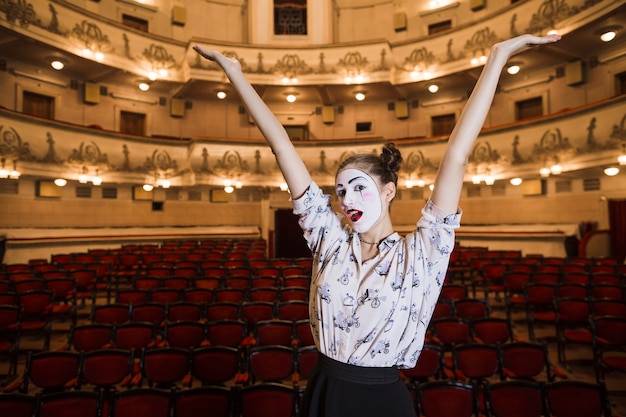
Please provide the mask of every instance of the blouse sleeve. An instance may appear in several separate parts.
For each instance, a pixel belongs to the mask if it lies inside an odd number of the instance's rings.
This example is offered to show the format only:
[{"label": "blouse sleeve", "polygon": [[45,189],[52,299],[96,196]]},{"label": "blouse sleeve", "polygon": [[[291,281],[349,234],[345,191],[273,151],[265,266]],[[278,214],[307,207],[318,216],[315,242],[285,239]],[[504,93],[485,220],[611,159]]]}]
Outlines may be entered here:
[{"label": "blouse sleeve", "polygon": [[312,182],[306,191],[300,198],[293,200],[293,213],[299,217],[299,224],[303,231],[303,234],[309,248],[312,252],[313,257],[319,261],[323,261],[324,253],[329,250],[324,248],[326,244],[331,244],[341,232],[342,226],[341,217],[331,209],[331,197],[323,192],[315,182]]},{"label": "blouse sleeve", "polygon": [[416,230],[407,236],[407,246],[410,252],[411,262],[409,270],[412,276],[411,290],[412,306],[417,316],[416,325],[414,329],[407,328],[410,333],[403,336],[411,339],[398,364],[402,367],[413,367],[423,346],[425,336],[445,278],[451,253],[454,247],[455,239],[455,230],[460,226],[461,210],[454,214],[446,213],[429,200],[422,210],[422,216],[418,222]]}]

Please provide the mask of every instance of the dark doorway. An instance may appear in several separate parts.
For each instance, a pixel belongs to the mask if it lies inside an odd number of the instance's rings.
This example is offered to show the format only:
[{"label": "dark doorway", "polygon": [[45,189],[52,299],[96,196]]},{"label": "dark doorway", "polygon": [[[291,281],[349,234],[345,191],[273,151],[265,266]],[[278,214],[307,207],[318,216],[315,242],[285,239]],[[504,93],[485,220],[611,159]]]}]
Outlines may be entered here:
[{"label": "dark doorway", "polygon": [[294,215],[292,209],[277,209],[275,213],[275,257],[297,258],[298,257],[310,257],[311,253],[304,239],[302,230],[298,223],[298,217]]}]

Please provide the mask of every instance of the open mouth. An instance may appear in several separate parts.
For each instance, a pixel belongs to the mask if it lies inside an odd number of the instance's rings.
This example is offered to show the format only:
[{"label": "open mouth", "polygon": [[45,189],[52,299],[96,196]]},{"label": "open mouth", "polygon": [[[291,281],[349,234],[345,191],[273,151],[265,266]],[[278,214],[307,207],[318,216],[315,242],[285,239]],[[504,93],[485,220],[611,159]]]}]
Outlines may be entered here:
[{"label": "open mouth", "polygon": [[348,210],[346,214],[347,214],[348,218],[353,222],[356,222],[362,217],[363,213],[362,211],[351,209],[352,210]]}]

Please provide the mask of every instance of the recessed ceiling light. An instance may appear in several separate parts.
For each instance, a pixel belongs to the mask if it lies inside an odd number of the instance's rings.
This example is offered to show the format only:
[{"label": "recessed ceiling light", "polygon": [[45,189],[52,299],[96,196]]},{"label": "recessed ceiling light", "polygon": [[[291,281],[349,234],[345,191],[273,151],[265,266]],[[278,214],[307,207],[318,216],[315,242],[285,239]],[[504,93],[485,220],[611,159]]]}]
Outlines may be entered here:
[{"label": "recessed ceiling light", "polygon": [[434,93],[438,92],[439,90],[439,86],[436,84],[432,84],[428,86],[428,88],[429,92]]},{"label": "recessed ceiling light", "polygon": [[221,100],[226,98],[227,95],[225,91],[221,90],[217,92],[217,98]]},{"label": "recessed ceiling light", "polygon": [[57,70],[61,70],[64,68],[65,64],[61,61],[57,59],[53,60],[52,60],[50,64],[53,69]]},{"label": "recessed ceiling light", "polygon": [[355,99],[358,101],[363,101],[365,98],[365,93],[363,92],[359,92],[355,93]]},{"label": "recessed ceiling light", "polygon": [[150,88],[150,84],[149,84],[145,82],[141,82],[140,84],[139,82],[139,89],[142,91],[148,91]]},{"label": "recessed ceiling light", "polygon": [[512,75],[518,74],[520,70],[520,66],[516,64],[512,64],[507,68],[507,72]]}]

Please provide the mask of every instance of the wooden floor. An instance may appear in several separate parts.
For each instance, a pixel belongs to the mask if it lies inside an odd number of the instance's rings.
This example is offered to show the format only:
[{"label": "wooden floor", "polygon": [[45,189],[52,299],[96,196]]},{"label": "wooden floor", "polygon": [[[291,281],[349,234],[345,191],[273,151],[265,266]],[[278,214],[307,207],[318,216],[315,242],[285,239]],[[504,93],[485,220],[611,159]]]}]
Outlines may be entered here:
[{"label": "wooden floor", "polygon": [[[587,346],[576,346],[568,347],[567,352],[568,363],[560,364],[557,357],[553,326],[537,327],[536,334],[538,338],[548,342],[551,362],[565,371],[570,379],[592,382],[596,382],[595,372],[591,356],[591,348]],[[615,372],[607,375],[606,382],[610,403],[614,416],[626,417],[626,375]],[[55,350],[67,343],[69,322],[54,322],[50,349]],[[528,340],[527,327],[521,314],[514,314],[513,319],[515,335],[522,340]],[[491,308],[491,315],[497,317],[504,317],[504,311],[502,301],[490,295],[489,300]],[[30,349],[35,350],[41,349],[43,342],[39,339],[32,339],[24,338],[21,344],[21,351],[24,352]],[[79,310],[79,316],[78,323],[84,323],[89,321],[90,306],[85,306]],[[25,352],[19,356],[18,375],[22,375],[24,370],[26,357]],[[0,362],[0,374],[5,374],[7,362]],[[107,303],[106,296],[101,296],[95,301],[99,304]]]}]

